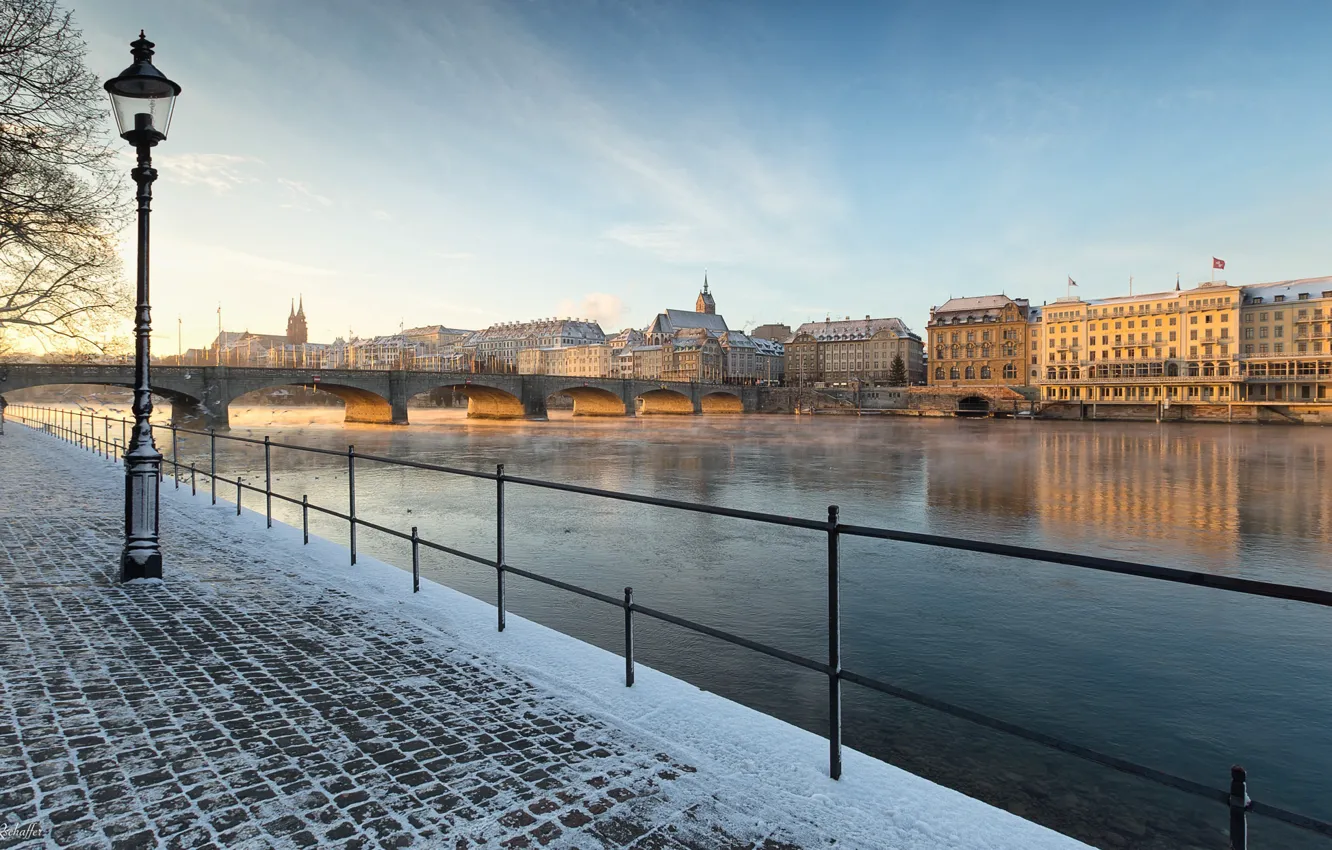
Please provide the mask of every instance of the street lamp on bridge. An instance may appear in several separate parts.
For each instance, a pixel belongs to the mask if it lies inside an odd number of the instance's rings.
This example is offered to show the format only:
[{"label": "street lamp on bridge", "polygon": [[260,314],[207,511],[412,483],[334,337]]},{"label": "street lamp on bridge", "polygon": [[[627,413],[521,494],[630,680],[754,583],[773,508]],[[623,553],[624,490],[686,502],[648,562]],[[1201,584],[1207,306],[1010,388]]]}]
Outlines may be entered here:
[{"label": "street lamp on bridge", "polygon": [[103,86],[110,96],[120,135],[136,149],[138,162],[131,175],[137,185],[138,218],[137,259],[137,302],[135,318],[135,376],[133,409],[135,423],[124,459],[126,471],[125,513],[125,543],[121,560],[121,582],[142,578],[161,578],[162,561],[158,537],[159,490],[157,485],[163,457],[155,447],[149,419],[152,411],[150,383],[149,224],[151,186],[158,174],[151,164],[151,149],[166,138],[175,99],[182,89],[156,69],[151,62],[154,44],[141,33],[131,44],[133,64]]}]

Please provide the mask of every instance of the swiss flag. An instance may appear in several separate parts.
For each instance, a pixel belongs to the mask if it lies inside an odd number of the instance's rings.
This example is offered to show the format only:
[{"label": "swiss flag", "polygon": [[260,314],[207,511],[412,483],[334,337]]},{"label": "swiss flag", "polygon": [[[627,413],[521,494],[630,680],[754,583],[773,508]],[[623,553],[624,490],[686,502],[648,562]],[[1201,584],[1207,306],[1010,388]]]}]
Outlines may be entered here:
[{"label": "swiss flag", "polygon": [[1225,261],[1217,258],[1213,257],[1213,269],[1220,269],[1224,270],[1225,266]]}]

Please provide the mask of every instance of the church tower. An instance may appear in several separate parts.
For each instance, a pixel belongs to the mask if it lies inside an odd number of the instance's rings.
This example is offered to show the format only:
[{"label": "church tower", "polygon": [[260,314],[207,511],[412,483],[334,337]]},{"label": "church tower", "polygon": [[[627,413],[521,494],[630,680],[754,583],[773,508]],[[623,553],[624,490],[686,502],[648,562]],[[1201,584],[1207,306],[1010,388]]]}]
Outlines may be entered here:
[{"label": "church tower", "polygon": [[286,337],[288,344],[295,345],[308,343],[308,335],[306,319],[303,308],[303,295],[298,309],[294,303],[288,320]]},{"label": "church tower", "polygon": [[706,271],[703,287],[696,301],[696,312],[701,313],[712,314],[716,314],[715,301],[710,293]]}]

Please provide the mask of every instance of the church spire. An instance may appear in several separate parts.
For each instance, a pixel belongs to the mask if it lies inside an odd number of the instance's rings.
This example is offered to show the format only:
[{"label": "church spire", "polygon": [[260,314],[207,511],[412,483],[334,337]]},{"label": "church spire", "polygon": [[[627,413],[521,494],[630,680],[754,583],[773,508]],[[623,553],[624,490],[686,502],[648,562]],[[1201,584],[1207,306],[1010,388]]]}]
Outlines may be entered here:
[{"label": "church spire", "polygon": [[291,306],[289,314],[289,319],[293,318],[296,314],[295,307],[295,302],[293,299]]},{"label": "church spire", "polygon": [[704,283],[701,291],[696,301],[695,312],[711,314],[716,314],[715,301],[713,297],[710,293],[706,270],[705,269]]},{"label": "church spire", "polygon": [[299,300],[299,308],[297,312],[298,316],[304,317],[303,302],[303,293]]}]

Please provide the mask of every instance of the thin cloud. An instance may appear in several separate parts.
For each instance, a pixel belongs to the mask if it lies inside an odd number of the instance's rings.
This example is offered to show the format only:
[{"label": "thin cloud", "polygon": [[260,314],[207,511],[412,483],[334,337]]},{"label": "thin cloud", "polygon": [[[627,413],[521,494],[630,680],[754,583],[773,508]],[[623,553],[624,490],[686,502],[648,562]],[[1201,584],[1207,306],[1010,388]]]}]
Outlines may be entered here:
[{"label": "thin cloud", "polygon": [[257,178],[242,174],[242,165],[261,162],[253,157],[224,154],[187,154],[158,154],[162,170],[170,175],[172,180],[187,185],[205,185],[218,194],[225,194],[241,184],[256,182]]},{"label": "thin cloud", "polygon": [[312,203],[327,207],[332,205],[333,201],[327,197],[313,191],[308,185],[301,182],[284,178],[278,178],[278,183],[288,190],[288,200],[281,204],[281,208],[289,208],[310,212]]}]

